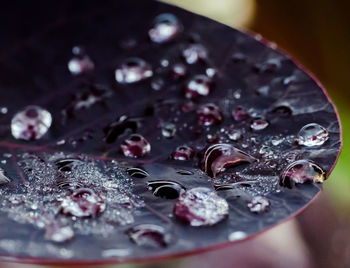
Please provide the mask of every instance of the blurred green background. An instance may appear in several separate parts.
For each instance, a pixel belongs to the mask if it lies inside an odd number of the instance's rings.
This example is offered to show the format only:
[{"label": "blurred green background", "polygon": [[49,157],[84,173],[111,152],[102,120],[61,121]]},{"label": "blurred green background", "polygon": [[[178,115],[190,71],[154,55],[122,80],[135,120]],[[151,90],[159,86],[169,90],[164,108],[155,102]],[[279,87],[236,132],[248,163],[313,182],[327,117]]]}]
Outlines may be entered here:
[{"label": "blurred green background", "polygon": [[[149,264],[123,265],[117,267],[165,267],[169,268],[186,267],[214,268],[246,267],[350,267],[350,179],[348,175],[350,171],[350,152],[348,135],[350,135],[350,76],[349,72],[350,58],[349,48],[350,36],[349,1],[313,0],[298,1],[264,0],[167,0],[163,2],[171,3],[229,25],[241,29],[248,29],[260,33],[266,38],[274,42],[292,55],[317,76],[327,89],[339,111],[343,127],[343,138],[344,144],[341,156],[336,167],[329,179],[324,185],[325,191],[313,204],[296,219],[280,225],[252,240],[223,249],[190,257]],[[32,268],[36,266],[2,263],[0,267],[5,268],[14,268],[21,267]]]}]

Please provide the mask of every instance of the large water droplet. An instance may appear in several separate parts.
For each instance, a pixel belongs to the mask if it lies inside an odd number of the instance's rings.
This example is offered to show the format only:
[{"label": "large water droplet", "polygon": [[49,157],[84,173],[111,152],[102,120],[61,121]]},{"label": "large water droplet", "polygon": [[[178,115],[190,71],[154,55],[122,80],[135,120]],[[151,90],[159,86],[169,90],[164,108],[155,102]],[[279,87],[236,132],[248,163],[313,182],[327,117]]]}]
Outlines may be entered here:
[{"label": "large water droplet", "polygon": [[150,224],[141,224],[130,228],[127,232],[131,241],[139,246],[150,248],[164,248],[168,246],[172,242],[173,238],[172,233],[168,232],[162,227],[158,225]]},{"label": "large water droplet", "polygon": [[205,151],[202,162],[202,167],[204,171],[210,176],[214,178],[219,174],[225,171],[226,168],[229,167],[236,166],[242,163],[249,163],[254,162],[255,158],[246,153],[236,148],[230,144],[213,144]]},{"label": "large water droplet", "polygon": [[191,147],[184,145],[176,148],[176,150],[172,153],[172,157],[174,160],[178,160],[183,161],[191,159],[194,155],[194,151]]},{"label": "large water droplet", "polygon": [[310,123],[301,128],[301,129],[298,134],[297,139],[298,144],[301,145],[309,147],[314,146],[318,146],[323,144],[327,141],[329,137],[328,135],[328,131],[322,126],[318,124],[314,123]]},{"label": "large water droplet", "polygon": [[154,195],[160,197],[168,199],[175,199],[179,197],[179,196],[185,189],[183,186],[176,182],[167,180],[158,180],[156,181],[148,181],[147,185],[150,191],[152,191]]},{"label": "large water droplet", "polygon": [[50,127],[52,123],[52,117],[50,113],[46,110],[40,107],[36,106],[28,106],[23,110],[19,112],[12,118],[11,125],[11,130],[13,137],[17,139],[30,140],[35,140],[39,139],[46,134]]},{"label": "large water droplet", "polygon": [[3,185],[8,183],[9,181],[10,183],[10,179],[5,175],[5,171],[1,168],[0,169],[0,185]]},{"label": "large water droplet", "polygon": [[171,123],[163,123],[162,126],[162,131],[161,129],[162,135],[163,137],[168,138],[173,138],[175,136],[176,132],[176,125]]},{"label": "large water droplet", "polygon": [[152,76],[153,74],[152,68],[151,65],[146,62],[142,59],[138,58],[127,58],[115,71],[115,78],[118,83],[124,84],[135,83],[148,78]]},{"label": "large water droplet", "polygon": [[191,44],[185,48],[182,53],[183,56],[188,64],[193,64],[199,61],[200,60],[204,60],[207,58],[207,54],[208,54],[206,49],[203,45],[199,44]]},{"label": "large water droplet", "polygon": [[208,77],[204,75],[196,75],[186,83],[185,94],[186,98],[194,98],[200,96],[205,96],[209,95],[210,91],[211,83],[211,79]]},{"label": "large water droplet", "polygon": [[61,209],[62,213],[73,216],[80,217],[94,217],[105,210],[106,206],[104,202],[95,192],[90,189],[86,188],[80,188],[75,190],[72,194],[64,199],[61,204]]},{"label": "large water droplet", "polygon": [[202,187],[198,187],[187,191],[181,194],[175,204],[174,211],[175,215],[180,219],[192,226],[208,226],[216,224],[226,218],[228,214],[228,204],[225,199],[219,196],[213,191],[211,189]]},{"label": "large water droplet", "polygon": [[219,109],[219,107],[212,103],[208,103],[199,107],[197,111],[197,117],[199,124],[206,126],[208,126],[220,123],[222,120],[222,115]]},{"label": "large water droplet", "polygon": [[150,29],[148,33],[151,40],[156,43],[163,43],[169,41],[173,39],[181,32],[182,28],[182,26],[178,20],[173,14],[166,13],[158,15],[155,19],[153,27]]},{"label": "large water droplet", "polygon": [[247,206],[252,213],[260,214],[266,212],[270,209],[270,203],[268,199],[262,196],[255,196],[250,201]]},{"label": "large water droplet", "polygon": [[142,136],[138,134],[133,134],[121,144],[121,149],[123,153],[126,157],[131,157],[136,158],[144,156],[150,152],[151,150],[151,146],[149,142]]},{"label": "large water droplet", "polygon": [[308,160],[298,160],[291,163],[281,172],[280,177],[280,185],[290,188],[295,184],[302,184],[306,182],[322,183],[326,178],[325,172],[316,164]]}]

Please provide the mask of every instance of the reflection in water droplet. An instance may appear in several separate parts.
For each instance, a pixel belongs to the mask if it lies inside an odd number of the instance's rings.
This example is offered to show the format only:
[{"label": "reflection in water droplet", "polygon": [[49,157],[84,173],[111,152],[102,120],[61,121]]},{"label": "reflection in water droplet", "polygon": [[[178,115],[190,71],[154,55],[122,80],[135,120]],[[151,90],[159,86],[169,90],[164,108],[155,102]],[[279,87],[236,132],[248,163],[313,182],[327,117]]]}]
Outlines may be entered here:
[{"label": "reflection in water droplet", "polygon": [[247,205],[250,211],[253,213],[259,214],[262,213],[269,211],[270,207],[270,203],[268,199],[262,196],[256,196],[252,198],[252,199]]},{"label": "reflection in water droplet", "polygon": [[148,33],[151,40],[156,43],[163,43],[169,41],[173,39],[181,32],[182,28],[181,24],[180,23],[176,17],[172,14],[166,13],[158,15],[155,19],[153,27],[150,29]]},{"label": "reflection in water droplet", "polygon": [[168,138],[173,138],[175,136],[176,132],[176,125],[171,123],[163,123],[162,126],[162,131],[161,129],[162,135],[163,137]]},{"label": "reflection in water droplet", "polygon": [[212,103],[208,103],[199,107],[197,111],[197,117],[199,124],[206,126],[208,126],[220,123],[222,120],[222,115],[219,109],[219,107]]},{"label": "reflection in water droplet", "polygon": [[211,79],[204,75],[197,75],[187,82],[185,90],[185,94],[186,98],[194,98],[200,96],[205,96],[209,95],[210,91],[211,83]]},{"label": "reflection in water droplet", "polygon": [[192,226],[207,226],[214,225],[226,218],[228,215],[228,204],[225,199],[219,196],[213,191],[211,189],[202,187],[198,187],[187,191],[181,194],[175,204],[174,211],[175,215],[180,219],[186,223]]},{"label": "reflection in water droplet", "polygon": [[318,146],[323,144],[329,139],[328,132],[323,126],[315,123],[311,123],[306,125],[299,131],[297,138],[297,141],[299,145],[301,145],[309,147],[314,146]]},{"label": "reflection in water droplet", "polygon": [[194,155],[194,150],[188,146],[184,145],[176,148],[176,150],[172,153],[172,157],[174,160],[178,160],[183,161],[191,159]]},{"label": "reflection in water droplet", "polygon": [[308,160],[298,160],[291,163],[281,172],[280,177],[280,185],[290,188],[292,188],[294,184],[302,184],[306,182],[322,183],[326,179],[326,175],[322,168],[316,164]]},{"label": "reflection in water droplet", "polygon": [[10,179],[5,175],[5,171],[1,168],[0,169],[0,185],[2,185],[6,184],[10,182]]},{"label": "reflection in water droplet", "polygon": [[141,224],[131,228],[126,232],[129,236],[131,241],[137,245],[148,248],[165,248],[171,243],[173,239],[173,235],[162,227],[158,225],[150,224]]},{"label": "reflection in water droplet", "polygon": [[77,217],[94,217],[105,210],[106,206],[103,200],[96,194],[91,190],[87,188],[79,188],[73,192],[70,196],[68,196],[62,201],[61,206],[61,210],[63,214],[65,214]]},{"label": "reflection in water droplet", "polygon": [[19,112],[12,118],[11,125],[11,130],[13,137],[17,139],[30,140],[35,140],[39,139],[46,134],[50,127],[52,123],[52,117],[50,113],[46,110],[40,107],[36,106],[28,106],[23,110]]},{"label": "reflection in water droplet", "polygon": [[156,181],[149,181],[147,184],[149,190],[152,191],[155,196],[164,198],[169,199],[175,199],[179,197],[179,196],[185,189],[183,186],[176,182],[168,180],[158,180]]},{"label": "reflection in water droplet", "polygon": [[149,142],[142,136],[138,134],[133,134],[121,144],[121,149],[124,155],[123,156],[136,158],[144,156],[149,153],[150,153],[151,149],[151,146]]},{"label": "reflection in water droplet", "polygon": [[257,131],[265,129],[269,124],[266,120],[261,119],[257,119],[252,122],[250,127],[252,128],[250,129]]},{"label": "reflection in water droplet", "polygon": [[58,243],[62,243],[72,239],[74,237],[74,233],[73,229],[69,226],[63,226],[56,223],[53,223],[47,226],[46,225],[45,239],[48,240]]},{"label": "reflection in water droplet", "polygon": [[219,174],[225,171],[226,168],[229,167],[236,166],[242,163],[248,162],[249,163],[253,162],[255,159],[248,154],[236,148],[230,144],[217,144],[209,146],[205,153],[202,162],[202,167],[204,171],[210,176],[214,178]]},{"label": "reflection in water droplet", "polygon": [[208,54],[206,49],[203,45],[199,44],[191,44],[185,48],[182,53],[183,56],[188,64],[193,64],[199,61],[200,60],[204,60],[207,58],[207,54]]},{"label": "reflection in water droplet", "polygon": [[124,84],[135,83],[148,78],[152,76],[153,74],[152,68],[150,64],[139,58],[127,58],[115,71],[115,78],[118,83]]}]

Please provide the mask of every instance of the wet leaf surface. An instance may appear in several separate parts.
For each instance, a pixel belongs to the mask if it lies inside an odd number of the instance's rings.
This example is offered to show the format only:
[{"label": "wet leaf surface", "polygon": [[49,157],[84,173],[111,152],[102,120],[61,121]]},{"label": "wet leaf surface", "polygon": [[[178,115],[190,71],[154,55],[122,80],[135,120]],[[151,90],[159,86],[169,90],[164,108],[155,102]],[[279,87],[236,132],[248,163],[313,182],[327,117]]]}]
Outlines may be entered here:
[{"label": "wet leaf surface", "polygon": [[[0,211],[0,253],[2,257],[34,262],[125,262],[153,258],[161,258],[197,252],[252,236],[293,216],[308,204],[323,187],[313,176],[329,175],[336,161],[341,145],[340,128],[335,109],[321,86],[288,56],[272,48],[270,43],[260,41],[260,37],[246,34],[194,14],[158,2],[133,0],[96,2],[87,1],[37,1],[33,3],[5,3],[0,12],[1,29],[0,54],[0,156],[1,160]],[[293,162],[310,159],[315,164],[288,170],[288,176],[294,181],[285,188],[280,177]],[[31,104],[50,112],[52,122],[46,125],[39,110],[18,116],[19,112]],[[194,227],[183,221],[187,209],[196,208],[191,216],[206,226]],[[225,207],[229,207],[217,217],[209,215],[215,206]],[[182,201],[179,216],[173,213],[179,195]],[[299,132],[305,126],[312,123],[322,126]],[[293,180],[293,169],[298,171],[297,178]],[[202,189],[200,193],[192,193],[194,188]]]}]

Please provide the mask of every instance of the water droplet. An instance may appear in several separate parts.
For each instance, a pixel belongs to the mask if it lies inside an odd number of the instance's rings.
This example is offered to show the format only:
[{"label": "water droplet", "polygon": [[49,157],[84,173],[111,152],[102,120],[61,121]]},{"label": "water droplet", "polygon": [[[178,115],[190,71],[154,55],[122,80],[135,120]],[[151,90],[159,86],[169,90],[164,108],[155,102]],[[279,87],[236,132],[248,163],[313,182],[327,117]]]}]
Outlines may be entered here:
[{"label": "water droplet", "polygon": [[182,26],[178,20],[173,14],[166,13],[158,15],[155,19],[153,27],[150,29],[148,33],[151,40],[156,43],[162,43],[167,42],[173,39],[181,32],[182,28]]},{"label": "water droplet", "polygon": [[248,236],[247,235],[245,232],[240,231],[236,231],[231,233],[230,234],[228,238],[229,241],[236,241],[244,239]]},{"label": "water droplet", "polygon": [[46,225],[45,239],[48,240],[58,243],[62,243],[72,239],[74,237],[74,233],[73,229],[69,226],[63,226],[56,223],[53,223],[47,226]]},{"label": "water droplet", "polygon": [[249,210],[253,213],[259,214],[262,213],[269,211],[270,207],[270,203],[268,199],[262,196],[255,196],[250,201],[247,206],[248,206]]},{"label": "water droplet", "polygon": [[240,121],[248,118],[249,116],[249,115],[248,111],[241,107],[239,107],[235,108],[232,112],[232,114],[233,118],[237,121]]},{"label": "water droplet", "polygon": [[199,107],[197,111],[197,117],[199,124],[206,126],[209,126],[220,123],[222,120],[222,115],[219,109],[219,107],[212,103],[208,103]]},{"label": "water droplet", "polygon": [[316,164],[308,160],[298,160],[293,162],[286,167],[281,173],[280,178],[280,185],[290,188],[292,188],[294,184],[302,184],[306,182],[322,183],[326,178],[325,172]]},{"label": "water droplet", "polygon": [[105,210],[106,206],[104,202],[95,192],[90,189],[86,188],[79,188],[73,192],[70,196],[68,196],[62,201],[61,206],[61,210],[63,214],[65,214],[77,217],[93,217],[97,216],[97,214],[101,213]]},{"label": "water droplet", "polygon": [[72,51],[75,56],[68,62],[68,68],[71,73],[71,74],[76,75],[89,72],[93,70],[95,66],[93,62],[88,55],[84,55],[84,51],[81,47],[77,46],[74,47],[73,47]]},{"label": "water droplet", "polygon": [[214,68],[207,68],[206,70],[206,74],[209,78],[213,78],[217,73],[217,70]]},{"label": "water droplet", "polygon": [[168,67],[169,65],[169,60],[165,59],[161,59],[160,62],[161,66],[164,67]]},{"label": "water droplet", "polygon": [[142,136],[138,134],[133,134],[121,144],[121,149],[124,155],[123,156],[136,158],[144,156],[149,153],[150,153],[151,149],[151,146],[149,142]]},{"label": "water droplet", "polygon": [[267,96],[269,95],[269,90],[270,90],[269,86],[264,86],[260,87],[256,90],[258,94],[258,95]]},{"label": "water droplet", "polygon": [[210,143],[214,143],[218,142],[219,138],[217,135],[209,134],[207,134],[206,139],[207,142]]},{"label": "water droplet", "polygon": [[327,141],[329,137],[328,135],[328,131],[322,126],[318,124],[314,123],[310,123],[301,128],[297,136],[297,144],[309,147],[314,146],[318,146],[323,144]]},{"label": "water droplet", "polygon": [[219,174],[225,171],[226,168],[229,167],[236,166],[242,163],[250,163],[255,160],[252,156],[236,148],[230,144],[216,144],[208,147],[204,154],[202,162],[202,167],[204,171],[210,176],[214,178]]},{"label": "water droplet", "polygon": [[260,73],[269,73],[274,72],[281,68],[282,65],[281,60],[280,58],[271,58],[266,61],[262,63],[256,64],[254,65],[254,69]]},{"label": "water droplet", "polygon": [[185,65],[181,63],[177,63],[172,66],[172,74],[175,79],[178,79],[184,77],[187,73],[187,69],[186,65]]},{"label": "water droplet", "polygon": [[266,158],[271,156],[273,153],[273,152],[270,147],[266,145],[262,145],[259,151],[259,154]]},{"label": "water droplet", "polygon": [[183,186],[176,182],[168,180],[158,180],[156,181],[149,181],[147,184],[149,190],[152,191],[155,196],[164,198],[169,199],[175,199],[179,197],[179,196],[185,189]]},{"label": "water droplet", "polygon": [[207,58],[207,54],[208,54],[206,49],[203,45],[199,44],[191,44],[185,48],[182,53],[183,56],[188,64],[193,64],[199,61],[200,60],[204,60]]},{"label": "water droplet", "polygon": [[175,136],[176,132],[176,125],[171,123],[163,123],[162,126],[162,131],[161,129],[162,135],[163,137],[168,138],[173,138]]},{"label": "water droplet", "polygon": [[6,184],[10,182],[10,179],[5,175],[5,171],[1,168],[0,169],[0,185],[2,185]]},{"label": "water droplet", "polygon": [[182,193],[178,199],[175,204],[174,211],[175,215],[180,219],[192,226],[209,226],[214,225],[226,218],[228,215],[228,204],[225,199],[219,196],[213,191],[211,189],[202,187],[197,187]]},{"label": "water droplet", "polygon": [[173,235],[162,227],[158,225],[150,224],[141,224],[131,228],[126,232],[129,236],[131,241],[137,245],[148,248],[165,248],[171,243],[173,239]]},{"label": "water droplet", "polygon": [[8,108],[6,107],[0,107],[0,113],[4,115],[8,113]]},{"label": "water droplet", "polygon": [[187,176],[195,174],[191,171],[187,170],[177,170],[176,173],[178,173],[178,174]]},{"label": "water droplet", "polygon": [[269,124],[266,120],[260,119],[255,119],[251,124],[251,126],[250,126],[252,130],[259,131],[265,129]]},{"label": "water droplet", "polygon": [[164,86],[164,84],[165,84],[163,79],[159,77],[154,78],[151,82],[151,88],[156,91],[157,91],[161,90]]},{"label": "water droplet", "polygon": [[28,140],[26,141],[39,139],[47,133],[52,123],[52,117],[50,113],[46,110],[40,107],[36,106],[28,106],[23,110],[19,112],[12,118],[11,125],[11,131],[14,138],[19,139]]},{"label": "water droplet", "polygon": [[124,84],[135,83],[148,78],[152,76],[153,74],[152,68],[151,65],[146,62],[142,59],[138,58],[127,58],[115,71],[115,78],[118,83]]},{"label": "water droplet", "polygon": [[176,148],[176,150],[172,153],[172,157],[174,160],[178,160],[183,161],[191,159],[194,155],[194,151],[191,147],[184,145]]},{"label": "water droplet", "polygon": [[235,141],[236,141],[242,138],[242,132],[240,130],[232,128],[231,128],[227,131],[227,135],[230,140]]},{"label": "water droplet", "polygon": [[204,75],[195,75],[192,79],[187,82],[185,90],[185,94],[186,98],[194,98],[200,96],[205,96],[209,95],[210,91],[211,83],[211,79]]},{"label": "water droplet", "polygon": [[145,178],[149,176],[149,174],[144,170],[140,168],[134,167],[133,168],[129,168],[127,169],[127,173],[131,176],[137,178]]},{"label": "water droplet", "polygon": [[277,146],[281,144],[284,140],[284,138],[277,136],[276,136],[271,139],[271,143],[273,146]]}]

